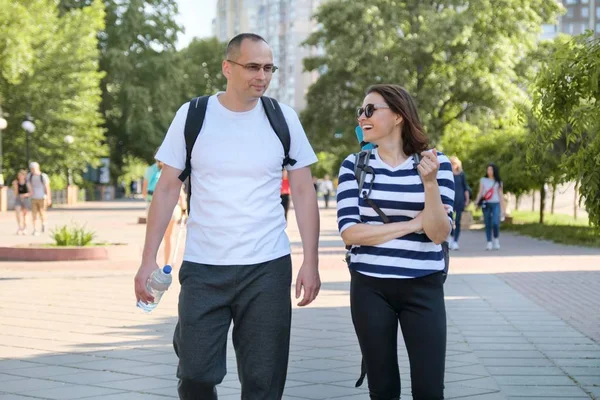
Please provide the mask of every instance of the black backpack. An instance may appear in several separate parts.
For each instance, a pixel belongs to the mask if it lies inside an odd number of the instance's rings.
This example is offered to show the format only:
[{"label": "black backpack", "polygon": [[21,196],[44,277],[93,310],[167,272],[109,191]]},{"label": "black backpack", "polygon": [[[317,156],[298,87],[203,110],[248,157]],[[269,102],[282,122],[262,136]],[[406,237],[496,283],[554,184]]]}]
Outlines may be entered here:
[{"label": "black backpack", "polygon": [[[186,147],[186,161],[185,168],[180,175],[179,178],[183,183],[190,177],[192,169],[191,164],[191,158],[193,147],[198,137],[203,125],[205,119],[208,102],[210,96],[203,96],[192,99],[189,103],[189,107],[184,130]],[[291,139],[289,129],[279,103],[275,99],[264,96],[261,99],[263,107],[271,126],[277,135],[282,144],[284,152],[283,168],[287,165],[293,166],[297,161],[290,158],[289,154],[291,143]],[[188,180],[186,188],[187,192],[187,211],[189,216],[191,203],[190,202],[192,190],[191,185],[191,179]]]}]

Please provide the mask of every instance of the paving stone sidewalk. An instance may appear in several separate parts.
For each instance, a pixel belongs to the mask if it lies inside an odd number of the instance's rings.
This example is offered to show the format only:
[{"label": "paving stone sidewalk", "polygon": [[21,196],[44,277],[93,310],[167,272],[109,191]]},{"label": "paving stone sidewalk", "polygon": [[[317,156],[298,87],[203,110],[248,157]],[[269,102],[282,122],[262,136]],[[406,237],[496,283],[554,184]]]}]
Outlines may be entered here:
[{"label": "paving stone sidewalk", "polygon": [[[172,331],[176,322],[177,282],[152,314],[143,314],[134,307],[132,283],[137,254],[125,254],[122,258],[103,262],[53,263],[37,264],[0,262],[0,400],[35,399],[59,399],[148,400],[176,398],[176,360],[171,345]],[[445,285],[448,316],[448,344],[446,374],[446,398],[476,400],[519,399],[600,399],[600,345],[571,320],[565,317],[578,303],[553,297],[550,289],[535,296],[525,288],[527,282],[546,276],[562,277],[566,287],[581,292],[591,307],[599,301],[599,292],[584,292],[585,280],[567,279],[571,274],[586,273],[588,281],[597,279],[600,268],[600,251],[559,246],[530,239],[503,235],[503,252],[487,253],[479,249],[481,232],[465,232],[461,252],[452,254],[452,274]],[[348,274],[342,262],[342,245],[337,234],[333,210],[322,210],[321,267],[323,286],[318,300],[309,308],[294,308],[291,353],[285,399],[368,399],[366,384],[357,389],[353,386],[360,369],[360,354],[350,318],[348,291]],[[127,241],[130,249],[139,249],[144,228],[133,223],[140,212],[140,203],[94,205],[90,211],[79,211],[102,237],[116,236]],[[228,374],[219,388],[219,399],[240,399],[233,348],[228,347]],[[399,351],[402,376],[402,399],[411,399],[407,354],[402,346]],[[292,212],[289,231],[292,241],[295,268],[301,264],[299,238]],[[57,222],[67,217],[67,211],[55,211],[53,216]],[[1,232],[0,239],[14,240]],[[590,315],[590,321],[598,321],[598,315]],[[3,227],[7,218],[0,216]]]}]

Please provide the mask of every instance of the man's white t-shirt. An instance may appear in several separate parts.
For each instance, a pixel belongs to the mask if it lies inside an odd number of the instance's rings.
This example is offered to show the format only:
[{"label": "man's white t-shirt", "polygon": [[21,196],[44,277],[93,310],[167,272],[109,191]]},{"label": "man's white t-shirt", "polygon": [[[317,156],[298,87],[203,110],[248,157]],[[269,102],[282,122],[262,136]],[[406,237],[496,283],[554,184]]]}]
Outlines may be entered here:
[{"label": "man's white t-shirt", "polygon": [[[191,211],[187,224],[187,236],[184,260],[198,263],[214,265],[247,265],[265,262],[290,254],[290,244],[285,231],[286,223],[280,198],[281,172],[284,156],[283,145],[270,125],[260,100],[252,111],[244,112],[233,112],[224,107],[217,98],[218,94],[209,98],[205,120],[192,152],[191,190]],[[155,158],[179,170],[185,169],[186,153],[184,130],[189,103],[185,103],[178,111]],[[297,161],[294,166],[285,166],[289,171],[313,164],[317,160],[295,111],[288,106],[280,104],[290,131],[291,143],[289,156]]]}]

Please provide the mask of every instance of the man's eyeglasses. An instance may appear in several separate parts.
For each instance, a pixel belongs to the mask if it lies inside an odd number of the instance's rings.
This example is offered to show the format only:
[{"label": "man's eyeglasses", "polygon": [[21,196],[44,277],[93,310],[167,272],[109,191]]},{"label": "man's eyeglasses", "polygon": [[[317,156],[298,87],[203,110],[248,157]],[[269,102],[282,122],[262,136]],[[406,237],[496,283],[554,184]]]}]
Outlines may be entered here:
[{"label": "man's eyeglasses", "polygon": [[266,74],[268,74],[276,72],[279,68],[276,66],[272,64],[268,64],[264,65],[254,63],[242,64],[236,62],[228,59],[226,61],[231,63],[242,67],[247,70],[247,71],[253,73],[259,73],[262,68]]},{"label": "man's eyeglasses", "polygon": [[356,115],[357,119],[361,117],[364,112],[366,118],[370,118],[374,114],[375,110],[380,109],[389,109],[389,106],[388,106],[384,104],[368,104],[363,107],[361,107],[357,109],[357,113]]}]

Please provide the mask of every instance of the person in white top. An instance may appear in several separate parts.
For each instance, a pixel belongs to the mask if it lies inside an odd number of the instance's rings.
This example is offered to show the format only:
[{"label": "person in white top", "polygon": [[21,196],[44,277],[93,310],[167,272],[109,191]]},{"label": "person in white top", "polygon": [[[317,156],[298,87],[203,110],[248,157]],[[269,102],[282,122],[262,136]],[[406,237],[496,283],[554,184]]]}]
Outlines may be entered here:
[{"label": "person in white top", "polygon": [[323,194],[325,206],[326,210],[328,208],[330,197],[334,192],[333,182],[331,180],[329,175],[325,175],[323,180],[321,184],[321,190]]},{"label": "person in white top", "polygon": [[504,220],[505,210],[505,206],[503,196],[503,183],[500,177],[499,169],[497,165],[490,163],[487,168],[486,175],[480,179],[480,185],[478,195],[476,201],[477,207],[481,207],[483,211],[484,220],[487,243],[486,250],[500,250],[499,238],[500,222]]},{"label": "person in white top", "polygon": [[[217,399],[216,387],[226,375],[226,344],[229,327],[233,320],[233,342],[236,353],[243,399],[280,399],[285,385],[289,352],[291,313],[291,267],[290,244],[285,232],[286,222],[280,196],[282,167],[285,158],[282,143],[271,127],[261,101],[275,70],[271,49],[264,39],[254,34],[240,34],[229,42],[222,68],[227,84],[226,91],[208,98],[205,120],[192,151],[190,182],[192,186],[185,252],[180,272],[179,320],[174,335],[174,347],[179,359],[177,374],[179,399]],[[318,262],[319,212],[309,166],[318,160],[293,108],[280,104],[290,134],[289,156],[296,163],[286,164],[303,246],[304,260],[297,277],[295,287],[296,299],[305,291],[298,306],[306,306],[316,298],[320,287]],[[179,109],[156,156],[164,165],[149,211],[142,262],[135,279],[135,292],[137,299],[147,303],[153,300],[144,287],[148,277],[157,267],[156,258],[157,250],[178,198],[181,182],[178,175],[186,168],[186,146],[184,130],[189,106],[189,102]]]},{"label": "person in white top", "polygon": [[50,180],[47,174],[46,174],[41,171],[39,163],[35,162],[31,162],[29,166],[30,168],[30,173],[27,178],[28,188],[30,194],[31,192],[31,205],[32,211],[33,235],[38,235],[39,233],[36,229],[36,223],[38,215],[39,215],[41,222],[41,232],[45,233],[46,215],[46,209],[52,205],[52,199],[50,185]]}]

